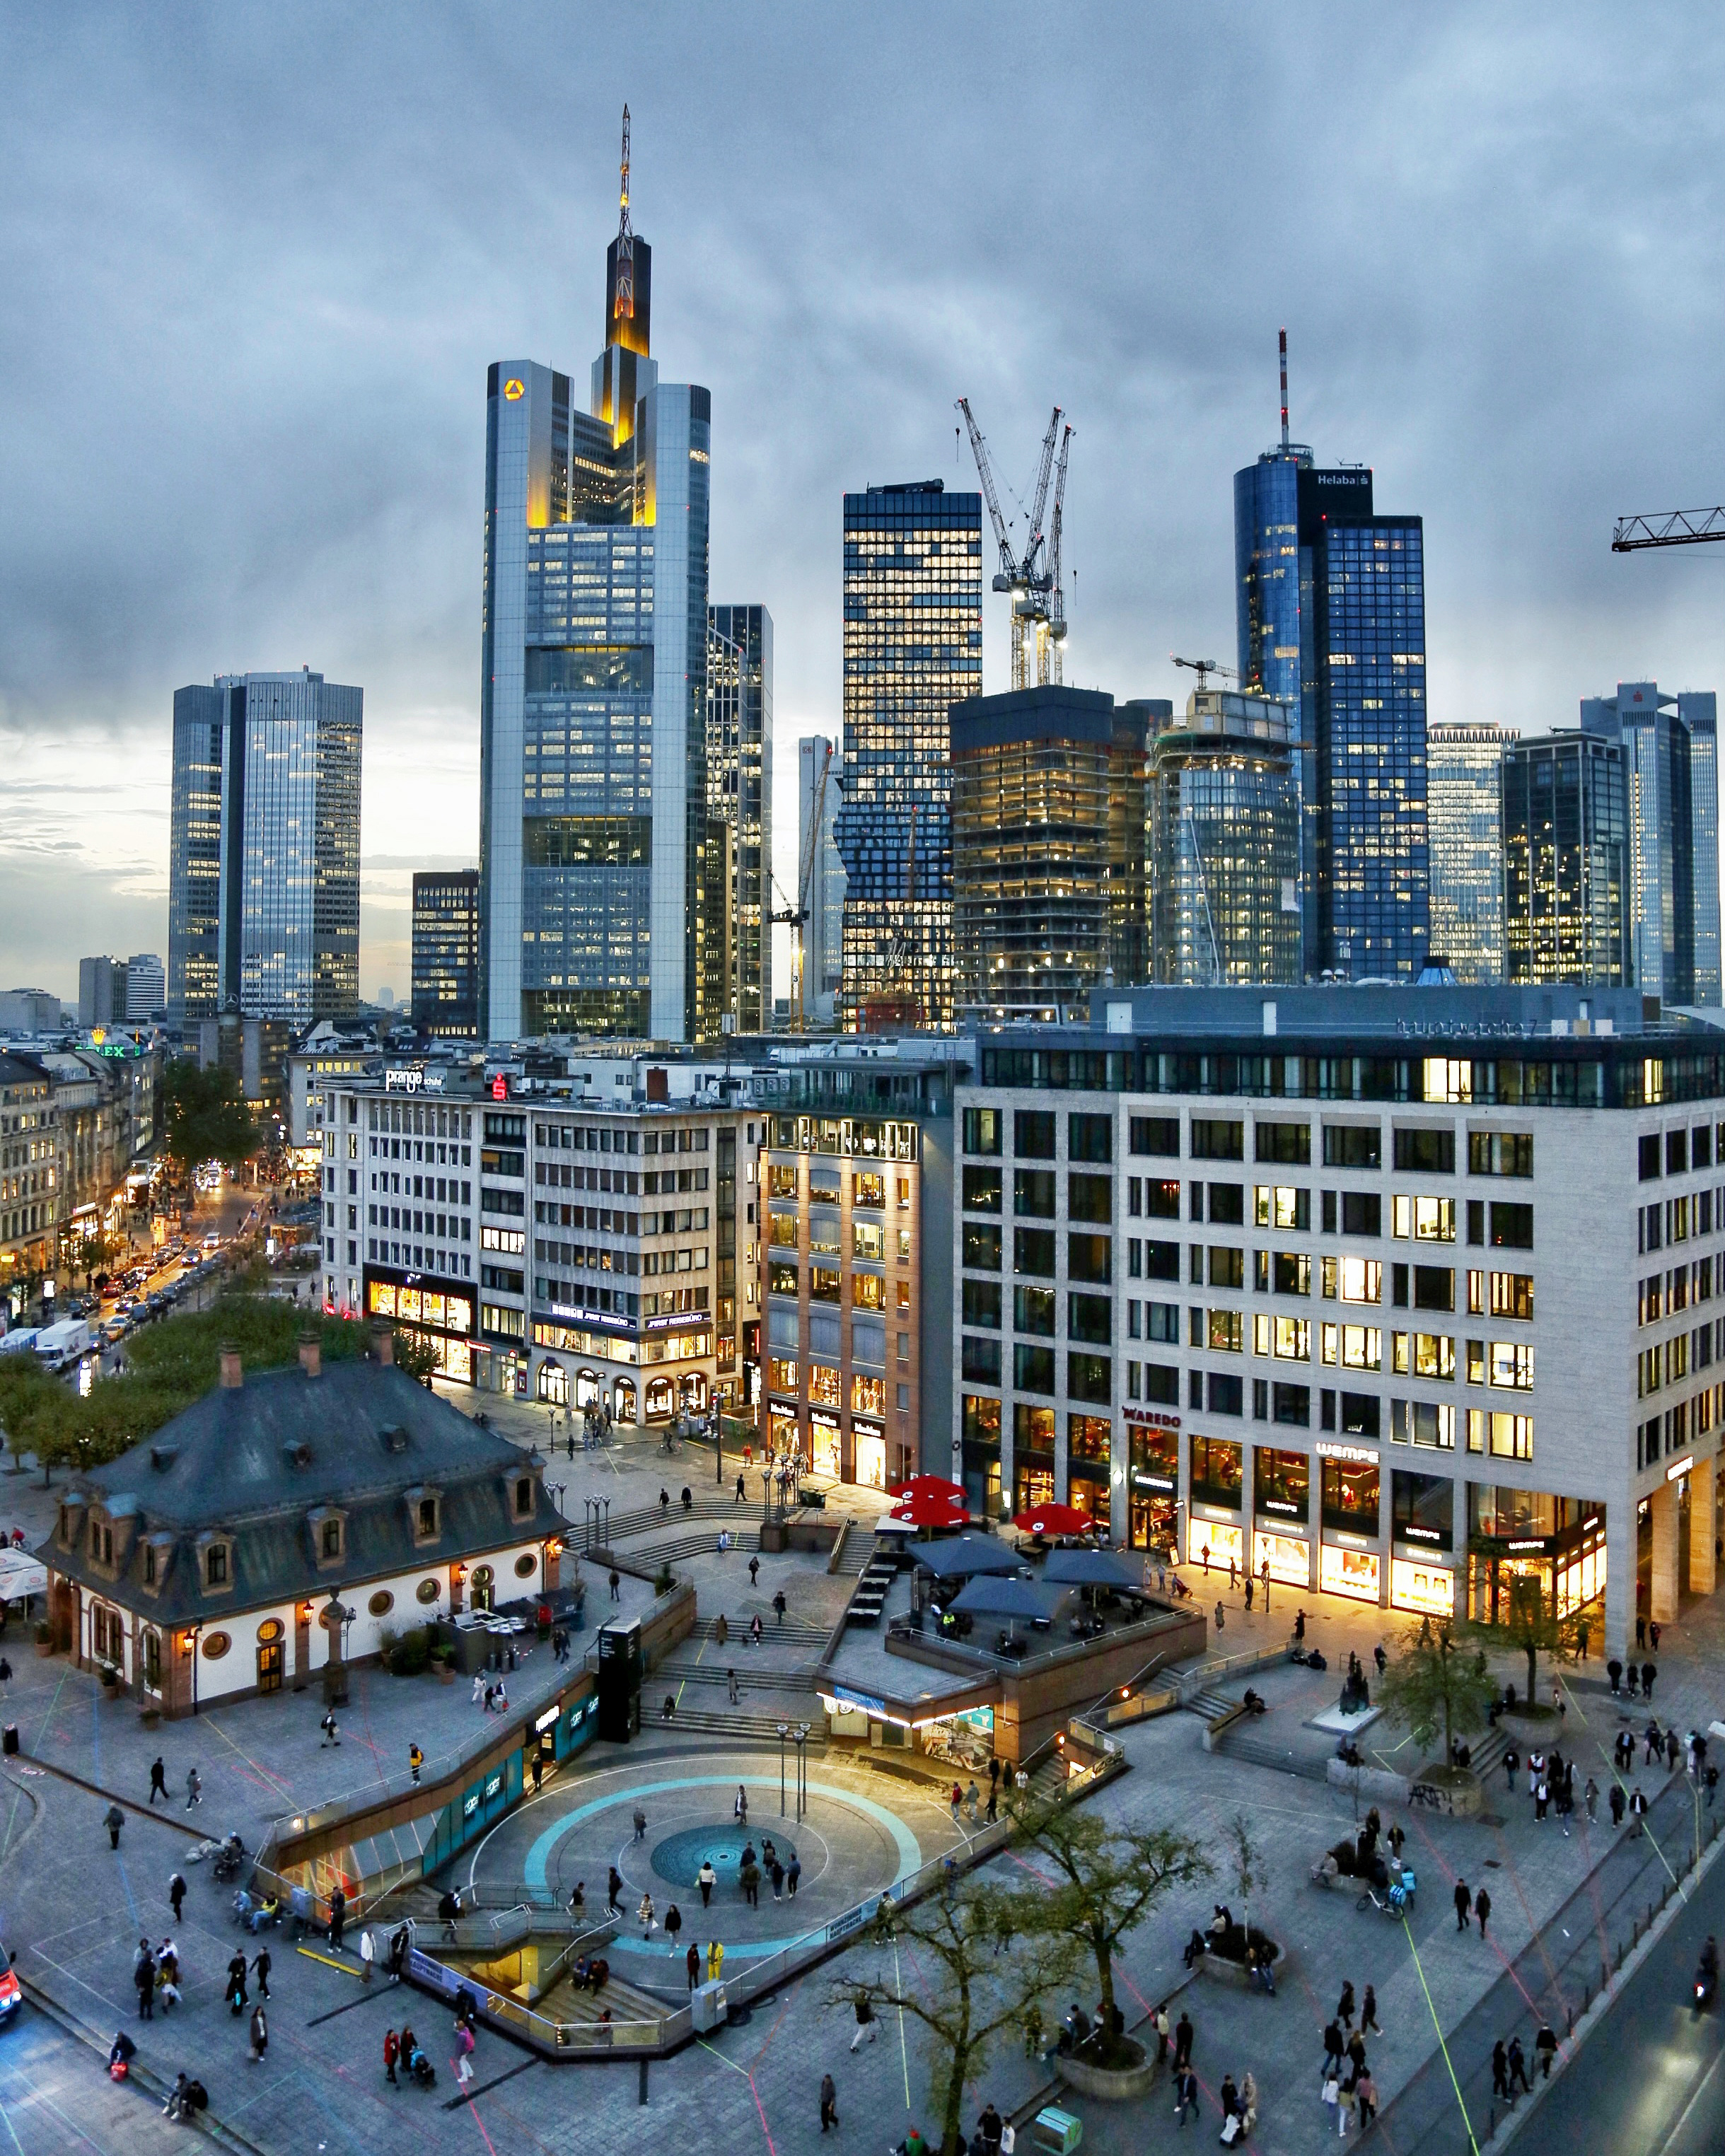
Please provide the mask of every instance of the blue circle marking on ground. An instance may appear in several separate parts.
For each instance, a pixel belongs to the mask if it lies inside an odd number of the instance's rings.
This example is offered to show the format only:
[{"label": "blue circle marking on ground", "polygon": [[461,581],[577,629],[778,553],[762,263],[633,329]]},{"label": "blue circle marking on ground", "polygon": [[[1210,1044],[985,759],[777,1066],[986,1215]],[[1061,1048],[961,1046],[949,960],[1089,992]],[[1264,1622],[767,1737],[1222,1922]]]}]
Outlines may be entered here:
[{"label": "blue circle marking on ground", "polygon": [[771,1840],[778,1861],[788,1868],[796,1853],[794,1844],[781,1830],[770,1835],[743,1833],[735,1823],[728,1822],[685,1829],[667,1837],[653,1846],[649,1861],[657,1877],[686,1888],[696,1887],[701,1862],[710,1860],[723,1882],[734,1882],[745,1845],[753,1848],[756,1861],[766,1876],[764,1841]]},{"label": "blue circle marking on ground", "polygon": [[[747,1789],[769,1789],[770,1777],[704,1776],[682,1778],[637,1785],[624,1794],[598,1798],[567,1813],[537,1837],[528,1851],[523,1867],[523,1884],[531,1891],[547,1891],[549,1861],[557,1844],[579,1824],[600,1814],[660,1794],[712,1787],[737,1788],[739,1779]],[[870,1818],[890,1835],[898,1852],[899,1866],[892,1886],[920,1870],[924,1860],[916,1837],[897,1816],[875,1801],[860,1794],[812,1781],[807,1784],[809,1792]],[[734,1958],[754,1958],[805,1941],[813,1934],[804,1931],[781,1937],[726,1943],[726,1953]],[[608,1951],[652,1951],[644,1942],[633,1941],[621,1929]]]}]

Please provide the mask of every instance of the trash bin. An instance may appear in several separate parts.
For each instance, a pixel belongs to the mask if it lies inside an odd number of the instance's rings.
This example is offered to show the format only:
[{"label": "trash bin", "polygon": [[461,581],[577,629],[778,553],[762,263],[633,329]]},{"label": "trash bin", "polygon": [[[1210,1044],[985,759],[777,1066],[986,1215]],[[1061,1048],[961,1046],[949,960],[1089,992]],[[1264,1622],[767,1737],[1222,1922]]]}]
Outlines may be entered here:
[{"label": "trash bin", "polygon": [[8,1756],[18,1754],[19,1749],[18,1729],[16,1724],[8,1723],[4,1726],[3,1738],[0,1738],[0,1748],[3,1748],[4,1754]]}]

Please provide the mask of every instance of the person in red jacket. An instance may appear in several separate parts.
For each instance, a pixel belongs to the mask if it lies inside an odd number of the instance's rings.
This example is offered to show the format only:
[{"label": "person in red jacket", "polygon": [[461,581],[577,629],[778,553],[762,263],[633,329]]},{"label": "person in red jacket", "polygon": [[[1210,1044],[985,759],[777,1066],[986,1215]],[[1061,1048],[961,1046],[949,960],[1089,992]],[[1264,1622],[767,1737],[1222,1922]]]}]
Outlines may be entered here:
[{"label": "person in red jacket", "polygon": [[382,2050],[387,2079],[391,2085],[399,2087],[396,2069],[400,2051],[399,2040],[396,2030],[392,2027],[386,2032]]}]

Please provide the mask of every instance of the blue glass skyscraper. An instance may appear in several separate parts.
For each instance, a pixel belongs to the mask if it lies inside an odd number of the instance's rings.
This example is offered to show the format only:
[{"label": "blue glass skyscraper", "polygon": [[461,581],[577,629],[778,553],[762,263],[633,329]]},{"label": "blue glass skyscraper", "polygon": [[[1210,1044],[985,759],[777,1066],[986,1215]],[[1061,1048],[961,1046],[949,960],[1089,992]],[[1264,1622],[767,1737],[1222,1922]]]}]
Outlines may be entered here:
[{"label": "blue glass skyscraper", "polygon": [[1296,706],[1303,747],[1301,891],[1305,973],[1416,978],[1424,963],[1428,936],[1423,527],[1420,518],[1375,515],[1369,468],[1317,469],[1310,449],[1287,441],[1285,413],[1282,442],[1235,475],[1238,664],[1243,687]]}]

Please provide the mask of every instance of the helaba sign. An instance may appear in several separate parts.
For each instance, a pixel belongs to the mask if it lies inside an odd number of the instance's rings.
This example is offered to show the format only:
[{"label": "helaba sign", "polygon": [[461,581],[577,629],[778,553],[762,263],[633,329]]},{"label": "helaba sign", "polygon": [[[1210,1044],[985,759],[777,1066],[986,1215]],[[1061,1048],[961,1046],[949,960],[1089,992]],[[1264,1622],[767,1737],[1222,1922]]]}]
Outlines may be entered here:
[{"label": "helaba sign", "polygon": [[423,1065],[387,1069],[385,1075],[386,1091],[413,1094],[420,1092],[439,1093],[444,1090],[444,1074],[439,1071],[429,1070]]}]

